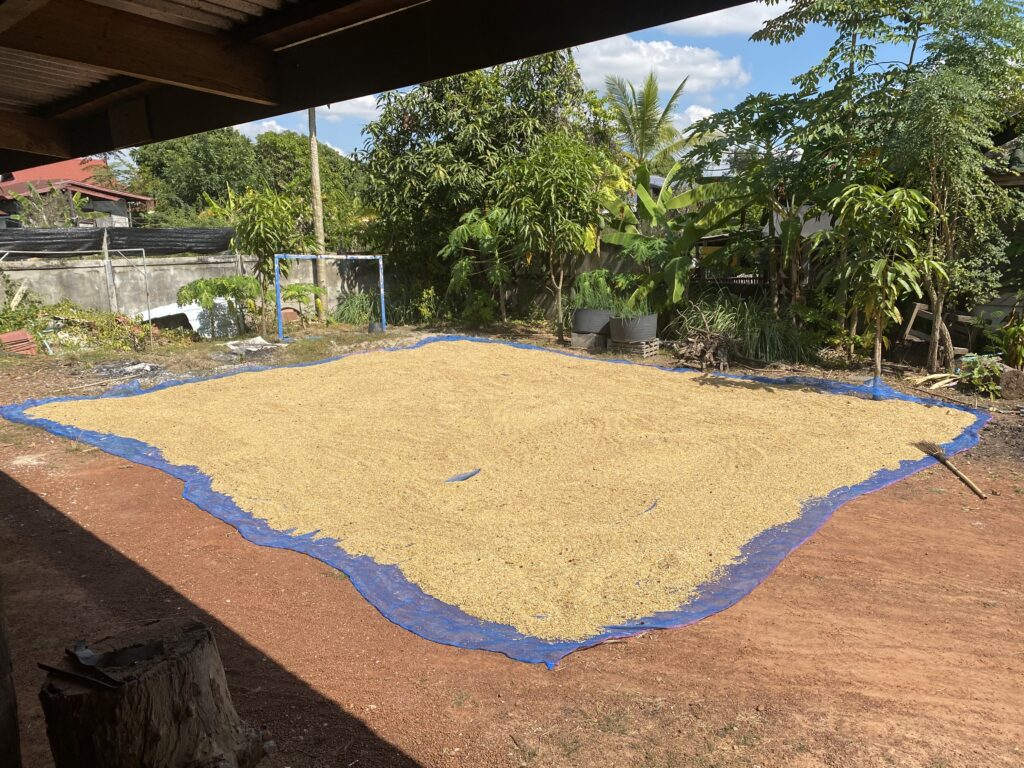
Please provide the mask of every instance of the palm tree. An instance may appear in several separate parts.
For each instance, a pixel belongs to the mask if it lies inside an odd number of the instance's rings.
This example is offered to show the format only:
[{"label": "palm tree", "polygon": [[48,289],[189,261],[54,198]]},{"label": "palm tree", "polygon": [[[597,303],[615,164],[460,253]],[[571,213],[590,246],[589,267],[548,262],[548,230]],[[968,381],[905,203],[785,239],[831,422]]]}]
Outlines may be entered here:
[{"label": "palm tree", "polygon": [[652,70],[638,91],[633,84],[620,77],[610,75],[606,79],[606,90],[622,143],[631,159],[637,166],[644,165],[651,169],[660,169],[664,166],[671,167],[673,160],[672,156],[684,143],[679,130],[672,124],[672,115],[688,81],[683,80],[676,88],[665,105],[661,107],[657,77]]}]

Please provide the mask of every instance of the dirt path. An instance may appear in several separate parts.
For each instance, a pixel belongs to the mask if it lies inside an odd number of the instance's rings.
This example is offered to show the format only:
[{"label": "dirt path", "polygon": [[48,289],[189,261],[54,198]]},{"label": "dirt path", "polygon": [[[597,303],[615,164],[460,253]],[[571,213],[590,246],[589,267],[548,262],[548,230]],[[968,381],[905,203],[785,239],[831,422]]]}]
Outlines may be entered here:
[{"label": "dirt path", "polygon": [[[36,693],[42,677],[34,662],[54,658],[73,638],[117,631],[131,622],[184,612],[213,624],[242,716],[269,727],[281,750],[268,762],[277,768],[323,766],[829,766],[1021,766],[1024,760],[1024,590],[1018,545],[1024,538],[1024,463],[1009,438],[1007,451],[983,445],[960,463],[985,489],[999,493],[983,503],[940,470],[931,470],[846,506],[760,588],[732,609],[687,629],[657,633],[573,654],[554,673],[488,653],[464,651],[424,641],[381,618],[336,571],[297,553],[254,547],[228,527],[180,498],[181,484],[165,475],[35,431],[2,423],[0,427],[0,571],[5,587],[28,766],[50,765]],[[1022,429],[1017,419],[997,425],[1013,437]],[[0,402],[16,399],[0,383]]]}]

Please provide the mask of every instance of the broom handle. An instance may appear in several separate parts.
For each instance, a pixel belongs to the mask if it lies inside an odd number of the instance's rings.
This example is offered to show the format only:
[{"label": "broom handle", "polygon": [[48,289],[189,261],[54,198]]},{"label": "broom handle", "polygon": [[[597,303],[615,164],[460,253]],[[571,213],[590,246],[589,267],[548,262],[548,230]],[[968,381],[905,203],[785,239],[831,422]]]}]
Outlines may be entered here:
[{"label": "broom handle", "polygon": [[976,494],[982,499],[988,499],[987,495],[982,492],[974,482],[970,480],[967,476],[949,461],[944,455],[936,457]]}]

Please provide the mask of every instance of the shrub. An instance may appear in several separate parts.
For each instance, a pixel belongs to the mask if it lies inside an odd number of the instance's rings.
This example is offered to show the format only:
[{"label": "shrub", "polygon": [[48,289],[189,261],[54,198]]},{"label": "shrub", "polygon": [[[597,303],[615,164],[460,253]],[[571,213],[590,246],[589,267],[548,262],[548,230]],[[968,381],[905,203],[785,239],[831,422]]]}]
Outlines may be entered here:
[{"label": "shrub", "polygon": [[664,331],[666,336],[685,340],[690,335],[696,333],[708,333],[721,336],[734,355],[754,361],[769,363],[778,361],[799,362],[812,358],[812,346],[808,337],[795,327],[789,319],[776,317],[760,301],[742,300],[724,292],[698,297],[680,309]]},{"label": "shrub", "polygon": [[615,300],[610,283],[609,271],[605,269],[600,269],[582,273],[575,278],[572,297],[570,301],[571,309],[589,309],[612,310],[615,305]]},{"label": "shrub", "polygon": [[339,323],[353,325],[368,325],[379,312],[377,308],[376,294],[372,294],[365,292],[355,292],[345,295],[338,303],[333,314],[333,319]]},{"label": "shrub", "polygon": [[958,372],[958,379],[961,386],[993,399],[999,396],[1001,391],[1000,383],[1003,368],[997,355],[965,355],[961,360],[961,366]]}]

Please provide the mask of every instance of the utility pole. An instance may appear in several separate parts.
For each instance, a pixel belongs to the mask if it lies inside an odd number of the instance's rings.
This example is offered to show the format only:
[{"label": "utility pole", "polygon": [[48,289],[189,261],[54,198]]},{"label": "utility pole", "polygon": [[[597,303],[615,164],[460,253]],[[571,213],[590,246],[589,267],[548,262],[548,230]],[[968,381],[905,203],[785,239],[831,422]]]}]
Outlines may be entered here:
[{"label": "utility pole", "polygon": [[[316,107],[308,108],[308,115],[311,165],[311,188],[315,235],[317,247],[317,254],[321,255],[325,253],[326,246],[323,219],[323,214],[316,119]],[[314,262],[316,284],[323,289],[323,294],[315,303],[317,307],[317,317],[320,322],[325,320],[325,306],[327,301],[326,268],[325,261],[321,258]]]}]

